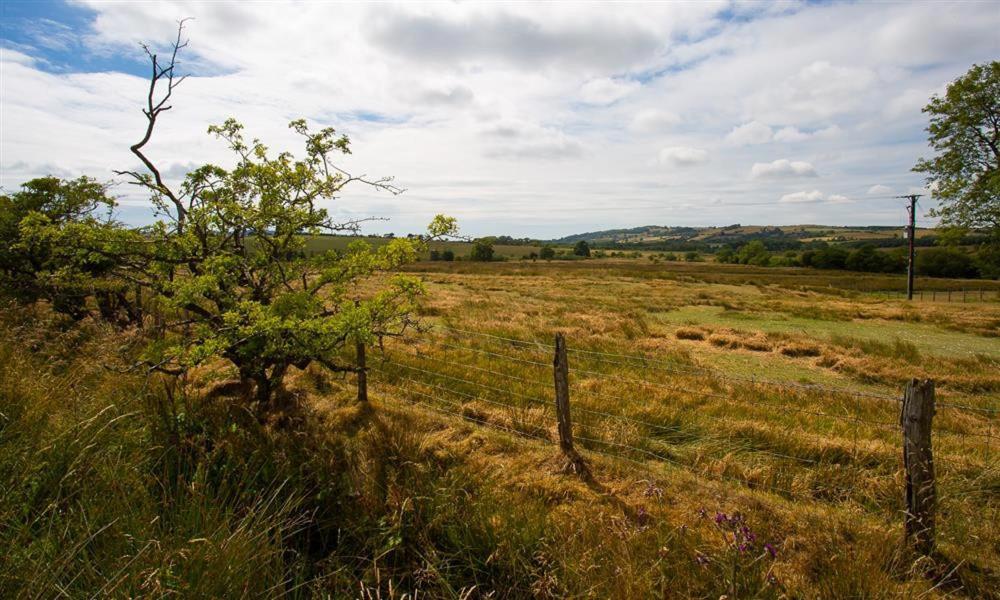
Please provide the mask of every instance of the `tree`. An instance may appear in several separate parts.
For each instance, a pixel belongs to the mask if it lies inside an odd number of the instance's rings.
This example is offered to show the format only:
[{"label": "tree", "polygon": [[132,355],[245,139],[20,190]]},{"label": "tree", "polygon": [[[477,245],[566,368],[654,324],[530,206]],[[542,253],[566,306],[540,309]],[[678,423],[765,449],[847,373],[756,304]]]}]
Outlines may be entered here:
[{"label": "tree", "polygon": [[585,240],[580,240],[575,244],[573,252],[576,256],[586,257],[590,257],[590,248],[588,244]]},{"label": "tree", "polygon": [[[118,256],[109,250],[109,243],[122,233],[120,225],[111,218],[115,201],[107,195],[107,186],[87,177],[66,181],[53,177],[41,177],[23,184],[20,191],[0,197],[0,288],[21,302],[48,301],[56,311],[77,319],[91,315],[94,307],[107,319],[133,322],[139,319],[135,298],[129,296],[130,287],[113,274],[119,265]],[[98,239],[106,240],[102,247],[87,243]]]},{"label": "tree", "polygon": [[455,260],[455,255],[453,251],[449,249],[447,249],[442,252],[441,257],[441,261],[451,262]]},{"label": "tree", "polygon": [[916,271],[919,275],[931,277],[965,278],[978,276],[978,270],[970,256],[958,250],[949,248],[930,248],[916,253]]},{"label": "tree", "polygon": [[[834,246],[825,246],[815,250],[808,262],[809,266],[821,269],[841,269],[845,268],[849,252],[842,248]],[[803,258],[803,265],[807,261]]]},{"label": "tree", "polygon": [[492,243],[485,239],[475,241],[471,253],[471,259],[475,261],[488,262],[493,260],[494,250]]},{"label": "tree", "polygon": [[991,230],[995,243],[1000,243],[1000,61],[993,61],[988,64],[974,65],[967,73],[950,84],[943,97],[934,96],[923,111],[931,117],[927,128],[930,146],[938,153],[932,160],[921,159],[912,170],[927,174],[927,182],[940,206],[932,214],[940,217],[945,225],[969,228],[986,228]]},{"label": "tree", "polygon": [[551,261],[555,256],[555,249],[551,245],[545,244],[541,249],[539,253],[539,257],[544,260]]},{"label": "tree", "polygon": [[770,259],[770,254],[761,240],[754,240],[740,247],[736,255],[736,260],[742,264],[748,264],[758,266],[768,266]]},{"label": "tree", "polygon": [[[208,129],[234,153],[235,165],[229,169],[209,163],[191,171],[177,190],[168,186],[144,150],[177,85],[184,79],[175,77],[176,53],[187,44],[181,42],[182,22],[168,63],[164,64],[147,48],[152,70],[144,113],[148,122],[143,138],[130,148],[149,172],[123,171],[132,183],[148,191],[161,219],[141,232],[143,241],[132,255],[134,268],[130,276],[168,309],[186,314],[167,327],[163,339],[149,347],[141,362],[151,369],[177,374],[209,359],[223,358],[234,365],[248,397],[254,397],[261,416],[272,410],[288,368],[303,368],[315,362],[333,371],[354,371],[354,367],[342,354],[346,345],[381,343],[384,338],[403,335],[415,322],[411,316],[424,289],[420,279],[396,273],[399,266],[415,261],[426,245],[422,239],[393,239],[377,248],[358,240],[343,251],[330,251],[306,258],[307,236],[327,232],[357,232],[363,220],[336,222],[317,203],[332,199],[348,185],[360,183],[395,194],[402,192],[387,178],[371,180],[351,175],[334,164],[334,155],[350,153],[349,139],[328,127],[312,133],[303,119],[288,125],[304,140],[304,158],[297,159],[287,152],[274,155],[257,139],[245,140],[242,126],[232,118]],[[429,226],[429,240],[456,233],[455,220],[438,215]]]}]

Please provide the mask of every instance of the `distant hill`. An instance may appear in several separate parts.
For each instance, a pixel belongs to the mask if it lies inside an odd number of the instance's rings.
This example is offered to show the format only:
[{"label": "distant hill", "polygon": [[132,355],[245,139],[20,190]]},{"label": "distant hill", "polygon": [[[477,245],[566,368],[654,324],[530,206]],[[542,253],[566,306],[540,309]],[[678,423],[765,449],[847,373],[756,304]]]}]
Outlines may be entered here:
[{"label": "distant hill", "polygon": [[[722,227],[688,227],[649,225],[625,229],[614,229],[582,233],[551,240],[554,244],[572,244],[583,240],[596,247],[640,247],[678,250],[689,249],[705,249],[729,244],[735,246],[759,238],[771,247],[796,246],[813,242],[844,243],[851,245],[871,243],[877,246],[892,246],[905,244],[904,228],[897,226],[834,226],[807,224],[784,226],[767,226],[734,224]],[[936,234],[934,229],[918,228],[916,237],[925,243]]]}]

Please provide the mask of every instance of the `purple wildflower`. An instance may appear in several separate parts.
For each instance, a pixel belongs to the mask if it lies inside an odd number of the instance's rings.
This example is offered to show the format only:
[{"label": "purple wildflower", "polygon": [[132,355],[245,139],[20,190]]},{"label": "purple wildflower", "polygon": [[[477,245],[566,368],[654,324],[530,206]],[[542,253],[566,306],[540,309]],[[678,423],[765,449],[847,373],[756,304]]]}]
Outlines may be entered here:
[{"label": "purple wildflower", "polygon": [[765,549],[771,557],[772,559],[777,557],[777,552],[775,548],[772,544],[768,543],[765,543],[764,546]]}]

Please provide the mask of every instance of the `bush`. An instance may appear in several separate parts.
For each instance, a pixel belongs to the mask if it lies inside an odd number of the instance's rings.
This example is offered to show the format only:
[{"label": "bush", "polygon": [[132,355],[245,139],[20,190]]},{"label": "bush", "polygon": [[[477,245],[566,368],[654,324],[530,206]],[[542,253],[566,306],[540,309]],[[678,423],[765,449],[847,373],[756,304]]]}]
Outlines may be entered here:
[{"label": "bush", "polygon": [[540,258],[546,260],[552,260],[555,256],[556,253],[554,248],[550,245],[546,245],[541,248],[540,253]]},{"label": "bush", "polygon": [[489,242],[483,241],[476,241],[473,246],[470,256],[472,261],[488,262],[493,260],[494,252],[494,248]]},{"label": "bush", "polygon": [[685,253],[684,257],[686,262],[698,262],[700,259],[698,252],[690,251]]},{"label": "bush", "polygon": [[450,262],[455,260],[455,255],[453,251],[449,249],[445,249],[447,250],[442,251],[441,256],[442,261]]},{"label": "bush", "polygon": [[[848,251],[832,245],[816,250],[809,260],[809,266],[821,269],[844,269],[849,255]],[[805,258],[802,263],[805,264]]]},{"label": "bush", "polygon": [[441,259],[441,252],[437,250],[431,250],[430,253],[430,260],[433,261],[440,261]]},{"label": "bush", "polygon": [[590,250],[589,246],[585,240],[579,240],[574,247],[573,254],[577,256],[588,257],[590,256]]},{"label": "bush", "polygon": [[970,256],[958,250],[947,248],[931,248],[916,254],[915,261],[916,273],[921,276],[934,277],[962,278],[977,277],[979,272]]},{"label": "bush", "polygon": [[981,246],[975,258],[975,263],[982,278],[995,279],[1000,279],[1000,244],[996,243]]}]

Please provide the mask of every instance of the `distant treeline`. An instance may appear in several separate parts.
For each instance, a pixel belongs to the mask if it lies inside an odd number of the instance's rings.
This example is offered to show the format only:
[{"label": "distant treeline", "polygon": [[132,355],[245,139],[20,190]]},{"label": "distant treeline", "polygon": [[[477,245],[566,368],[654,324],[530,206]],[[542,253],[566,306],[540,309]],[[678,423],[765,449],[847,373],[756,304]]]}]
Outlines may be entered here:
[{"label": "distant treeline", "polygon": [[[725,246],[716,252],[716,260],[723,263],[747,264],[757,266],[797,266],[821,269],[834,269],[878,273],[902,273],[906,271],[908,254],[905,247],[895,248],[887,251],[878,249],[874,244],[868,243],[852,248],[845,244],[837,245],[823,244],[798,252],[794,250],[773,251],[761,240],[755,240],[738,247]],[[929,277],[1000,279],[1000,248],[994,245],[982,245],[973,253],[957,247],[943,247],[923,248],[916,253],[915,267],[917,275]],[[919,246],[930,246],[924,241]]]}]

